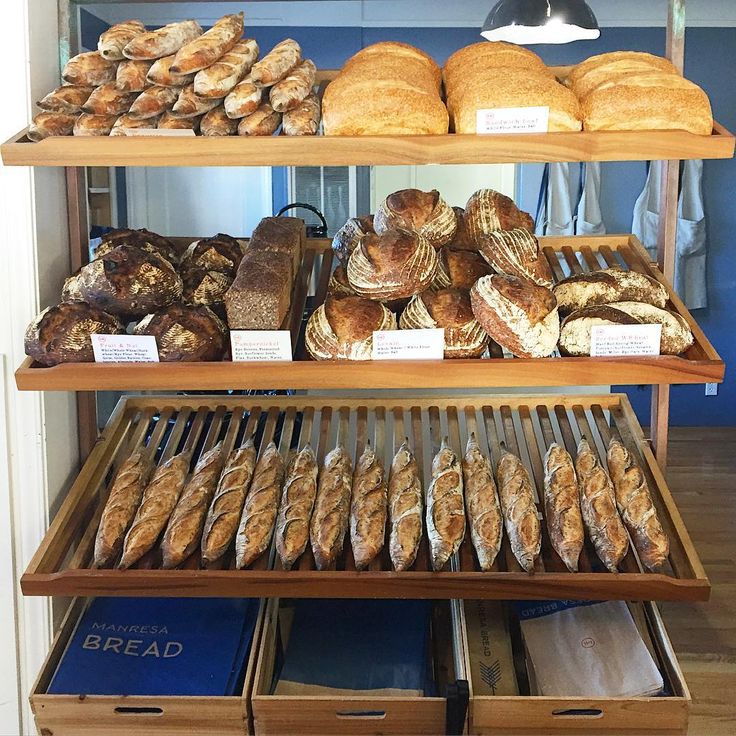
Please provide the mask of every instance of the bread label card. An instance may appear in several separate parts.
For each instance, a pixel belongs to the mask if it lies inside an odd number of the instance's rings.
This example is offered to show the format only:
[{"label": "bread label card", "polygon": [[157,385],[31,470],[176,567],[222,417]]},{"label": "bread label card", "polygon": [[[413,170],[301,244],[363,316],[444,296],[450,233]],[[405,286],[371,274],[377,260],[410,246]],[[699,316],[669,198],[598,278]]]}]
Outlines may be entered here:
[{"label": "bread label card", "polygon": [[632,356],[656,356],[660,354],[661,324],[641,324],[637,325],[600,325],[592,327],[591,338],[591,357]]},{"label": "bread label card", "polygon": [[411,329],[401,330],[374,331],[373,335],[372,358],[376,360],[442,360],[444,352],[444,329]]},{"label": "bread label card", "polygon": [[548,133],[549,113],[549,107],[545,106],[481,109],[477,110],[477,116],[476,133],[481,134],[544,133]]},{"label": "bread label card", "polygon": [[155,336],[147,335],[117,335],[93,334],[91,337],[95,361],[119,363],[126,362],[159,362],[159,355]]},{"label": "bread label card", "polygon": [[137,137],[144,136],[169,137],[195,137],[195,132],[191,129],[172,129],[164,128],[160,129],[152,128],[123,128],[124,134],[127,136]]},{"label": "bread label card", "polygon": [[233,362],[270,361],[292,361],[293,355],[290,332],[285,330],[242,330],[230,332],[232,358]]}]

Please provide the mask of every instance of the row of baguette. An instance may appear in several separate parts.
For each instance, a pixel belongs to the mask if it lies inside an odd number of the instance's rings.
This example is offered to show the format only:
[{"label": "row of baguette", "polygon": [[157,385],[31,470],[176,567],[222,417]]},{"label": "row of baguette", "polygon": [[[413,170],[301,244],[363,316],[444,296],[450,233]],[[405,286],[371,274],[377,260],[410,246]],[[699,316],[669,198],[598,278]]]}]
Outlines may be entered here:
[{"label": "row of baguette", "polygon": [[321,115],[319,98],[312,92],[317,70],[312,60],[302,58],[300,45],[292,39],[283,40],[259,61],[259,44],[253,39],[243,39],[243,12],[224,16],[205,33],[195,21],[184,21],[150,32],[137,20],[117,24],[101,35],[97,51],[82,53],[69,60],[62,72],[63,85],[51,92],[37,103],[43,112],[35,116],[27,135],[35,142],[51,135],[126,135],[129,129],[189,129],[207,136],[246,135],[270,135],[280,128],[285,135],[312,135],[317,132]]},{"label": "row of baguette", "polygon": [[[321,470],[309,443],[296,453],[287,468],[273,441],[258,456],[253,440],[249,439],[226,458],[221,443],[201,455],[190,478],[191,451],[180,452],[155,469],[144,450],[134,451],[122,464],[114,480],[99,523],[93,562],[98,567],[130,568],[159,544],[163,568],[175,568],[199,550],[204,566],[217,563],[235,543],[235,567],[247,568],[269,549],[275,531],[275,546],[283,568],[291,570],[310,542],[317,568],[327,569],[340,557],[348,529],[356,569],[365,569],[381,552],[389,525],[388,548],[395,571],[412,568],[422,539],[424,495],[417,463],[406,440],[395,454],[388,477],[378,456],[368,443],[355,465],[341,443],[326,455]],[[612,438],[607,452],[608,475],[584,438],[579,444],[575,462],[562,446],[552,443],[544,459],[544,515],[551,544],[568,570],[576,573],[586,531],[602,563],[614,573],[629,550],[629,535],[643,564],[651,570],[664,566],[669,553],[669,541],[657,516],[645,476],[619,438]],[[541,548],[541,530],[532,481],[522,461],[503,447],[494,476],[490,460],[471,433],[461,460],[445,440],[432,462],[432,477],[426,492],[426,528],[433,569],[442,570],[464,540],[467,522],[481,570],[490,571],[500,550],[504,526],[513,555],[524,570],[533,573]]]}]

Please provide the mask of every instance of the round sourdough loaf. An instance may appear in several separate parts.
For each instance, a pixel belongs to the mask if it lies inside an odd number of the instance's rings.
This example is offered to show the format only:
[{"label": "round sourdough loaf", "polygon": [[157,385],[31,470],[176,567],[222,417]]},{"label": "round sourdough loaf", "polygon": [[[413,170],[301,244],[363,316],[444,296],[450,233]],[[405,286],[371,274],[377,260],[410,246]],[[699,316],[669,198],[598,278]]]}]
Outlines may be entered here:
[{"label": "round sourdough loaf", "polygon": [[465,220],[465,209],[460,207],[453,207],[456,216],[457,224],[457,229],[452,241],[448,244],[453,248],[459,250],[466,250],[477,251],[477,244],[470,236],[468,232]]},{"label": "round sourdough loaf", "polygon": [[346,296],[356,296],[356,293],[350,284],[347,277],[346,268],[339,264],[332,273],[329,280],[327,288],[327,296],[333,296],[337,297]]},{"label": "round sourdough loaf", "polygon": [[436,291],[428,291],[415,296],[402,312],[399,322],[400,329],[425,329],[444,328],[444,358],[479,358],[487,346],[489,338],[474,316],[468,291],[450,288]]},{"label": "round sourdough loaf", "polygon": [[178,252],[172,242],[167,238],[142,228],[137,230],[123,228],[110,231],[103,236],[101,241],[95,250],[94,255],[95,259],[102,257],[119,245],[128,245],[138,247],[148,252],[158,253],[175,267],[179,262]]},{"label": "round sourdough loaf", "polygon": [[339,229],[333,238],[332,245],[332,249],[338,259],[341,263],[346,264],[350,255],[357,246],[361,238],[370,232],[374,232],[374,215],[365,215],[359,217],[351,218]]},{"label": "round sourdough loaf", "polygon": [[380,234],[389,230],[402,229],[415,231],[423,235],[434,248],[438,249],[452,240],[457,229],[457,218],[453,209],[446,203],[437,190],[426,192],[416,189],[406,189],[395,192],[382,201],[377,208],[374,219],[374,228],[376,233]]},{"label": "round sourdough loaf", "polygon": [[394,300],[412,296],[428,289],[434,278],[437,265],[436,251],[422,234],[412,231],[399,229],[387,231],[381,234],[370,233],[365,236],[349,258],[347,269],[348,281],[358,295],[377,300]]},{"label": "round sourdough loaf", "polygon": [[80,271],[77,271],[76,273],[66,278],[63,285],[61,295],[61,301],[63,302],[84,301],[79,285],[79,277]]},{"label": "round sourdough loaf", "polygon": [[526,229],[517,228],[509,231],[497,231],[480,237],[478,241],[481,255],[493,268],[497,272],[530,280],[539,285],[549,288],[553,287],[553,278],[551,269],[549,264],[539,248],[539,244],[535,236]]},{"label": "round sourdough loaf", "polygon": [[513,230],[517,228],[527,229],[531,232],[534,230],[534,220],[529,214],[520,210],[510,198],[492,189],[480,189],[471,196],[465,206],[464,221],[468,234],[478,250],[478,241],[482,235],[490,234],[500,230]]},{"label": "round sourdough loaf", "polygon": [[478,252],[466,250],[457,250],[453,247],[447,246],[438,251],[438,264],[435,278],[432,285],[432,289],[455,288],[469,290],[478,279],[493,272],[491,268]]},{"label": "round sourdough loaf", "polygon": [[191,267],[181,272],[183,284],[182,300],[185,304],[194,305],[203,305],[213,308],[217,307],[219,312],[224,306],[224,298],[233,281],[233,276],[230,274],[198,267]]},{"label": "round sourdough loaf", "polygon": [[155,336],[161,361],[216,361],[222,358],[226,349],[227,328],[220,318],[207,306],[193,306],[181,304],[173,304],[158,312],[147,315],[135,328],[135,334]]},{"label": "round sourdough loaf", "polygon": [[213,237],[192,242],[185,251],[181,259],[181,265],[182,269],[191,268],[202,268],[213,271],[217,271],[234,276],[243,257],[243,249],[239,241],[233,237],[222,233],[219,233]]},{"label": "round sourdough loaf", "polygon": [[397,328],[395,315],[379,302],[356,296],[347,296],[342,298],[328,297],[324,304],[317,308],[308,320],[305,333],[305,346],[310,356],[316,360],[370,360],[372,356],[373,331],[392,330]]},{"label": "round sourdough loaf", "polygon": [[50,366],[67,362],[94,362],[94,357],[92,343],[90,338],[91,334],[120,334],[124,332],[123,326],[117,318],[89,304],[79,301],[72,301],[47,308],[37,315],[28,327],[25,334],[25,353],[42,365]]},{"label": "round sourdough loaf", "polygon": [[482,277],[470,291],[472,308],[477,320],[493,340],[516,356],[524,358],[548,357],[555,349],[561,331],[556,301],[551,290],[514,276],[494,275]]},{"label": "round sourdough loaf", "polygon": [[638,73],[644,71],[657,71],[679,75],[677,70],[671,61],[663,57],[644,52],[626,51],[616,51],[592,56],[575,65],[570,71],[566,81],[580,99],[584,98],[590,90],[606,79],[621,73]]}]

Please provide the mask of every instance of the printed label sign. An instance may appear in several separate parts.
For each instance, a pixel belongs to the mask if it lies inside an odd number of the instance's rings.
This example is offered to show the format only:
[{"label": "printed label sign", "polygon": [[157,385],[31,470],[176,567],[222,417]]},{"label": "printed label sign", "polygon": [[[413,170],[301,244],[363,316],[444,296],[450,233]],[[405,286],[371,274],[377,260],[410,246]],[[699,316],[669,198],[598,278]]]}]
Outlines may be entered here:
[{"label": "printed label sign", "polygon": [[377,360],[442,360],[444,351],[444,329],[418,329],[416,330],[404,330],[374,331],[373,336],[372,359]]},{"label": "printed label sign", "polygon": [[655,356],[660,354],[661,324],[651,324],[647,325],[601,325],[592,327],[591,340],[591,357],[618,356]]},{"label": "printed label sign", "polygon": [[191,129],[168,129],[146,128],[123,128],[125,135],[129,137],[144,136],[171,137],[195,137],[195,132]]},{"label": "printed label sign", "polygon": [[544,106],[536,107],[506,108],[483,109],[477,110],[477,123],[476,130],[478,134],[542,133],[548,133],[549,117],[549,107]]},{"label": "printed label sign", "polygon": [[270,361],[292,361],[292,354],[291,335],[289,331],[281,330],[242,330],[230,332],[232,358],[233,362]]},{"label": "printed label sign", "polygon": [[95,362],[159,362],[159,356],[155,337],[148,335],[119,335],[91,334]]}]

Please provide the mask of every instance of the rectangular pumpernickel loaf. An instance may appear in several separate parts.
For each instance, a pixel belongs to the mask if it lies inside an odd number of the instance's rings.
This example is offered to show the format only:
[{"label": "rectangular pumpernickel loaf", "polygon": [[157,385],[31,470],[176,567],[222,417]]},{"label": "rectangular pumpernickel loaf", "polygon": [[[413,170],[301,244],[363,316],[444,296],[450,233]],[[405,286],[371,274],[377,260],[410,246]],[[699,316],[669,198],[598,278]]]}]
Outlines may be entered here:
[{"label": "rectangular pumpernickel loaf", "polygon": [[305,227],[303,219],[290,217],[269,217],[262,219],[252,234],[248,249],[252,252],[280,253],[289,255],[292,265],[292,277],[295,278],[301,264],[303,238],[305,237]]}]

